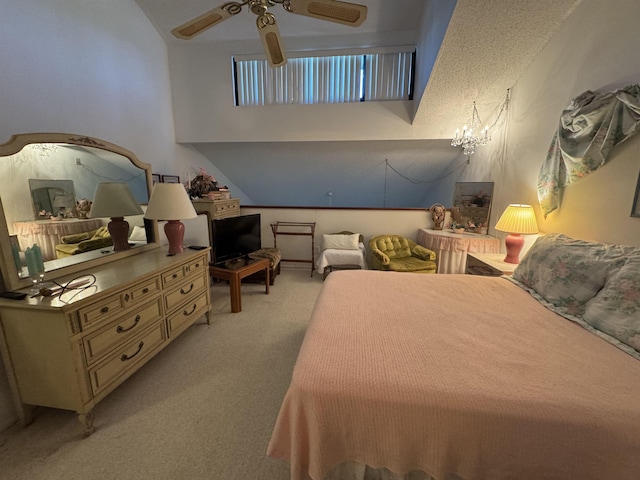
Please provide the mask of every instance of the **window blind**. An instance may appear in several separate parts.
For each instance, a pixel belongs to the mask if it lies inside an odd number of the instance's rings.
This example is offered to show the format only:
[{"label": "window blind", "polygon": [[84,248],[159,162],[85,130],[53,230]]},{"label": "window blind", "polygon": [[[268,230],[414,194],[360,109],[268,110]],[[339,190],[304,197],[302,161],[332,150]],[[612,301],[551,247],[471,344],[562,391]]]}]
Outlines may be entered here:
[{"label": "window blind", "polygon": [[403,52],[354,54],[290,58],[284,66],[277,68],[270,68],[266,60],[258,59],[234,59],[235,86],[236,90],[236,106],[251,106],[281,104],[326,104],[370,101],[409,100],[412,96],[415,51],[401,51]]}]

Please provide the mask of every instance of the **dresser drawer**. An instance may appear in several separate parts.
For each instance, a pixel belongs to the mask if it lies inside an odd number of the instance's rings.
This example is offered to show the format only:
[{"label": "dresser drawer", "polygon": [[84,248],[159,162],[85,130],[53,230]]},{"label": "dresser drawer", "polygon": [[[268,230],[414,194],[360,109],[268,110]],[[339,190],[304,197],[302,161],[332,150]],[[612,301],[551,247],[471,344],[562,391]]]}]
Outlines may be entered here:
[{"label": "dresser drawer", "polygon": [[129,290],[122,293],[123,304],[127,306],[133,303],[139,303],[144,301],[148,298],[152,298],[154,295],[159,294],[161,289],[159,277],[154,277],[140,284],[136,285]]},{"label": "dresser drawer", "polygon": [[120,382],[126,378],[151,355],[155,354],[156,349],[167,340],[166,326],[164,320],[159,320],[155,325],[142,333],[136,338],[126,344],[97,366],[89,370],[92,391],[95,396],[108,388],[112,383],[116,381]]},{"label": "dresser drawer", "polygon": [[235,216],[239,215],[240,208],[239,203],[239,199],[231,199],[227,200],[222,200],[214,201],[214,218],[222,218]]},{"label": "dresser drawer", "polygon": [[87,327],[107,320],[123,312],[124,311],[124,307],[121,294],[117,294],[105,298],[87,307],[79,309],[79,315],[81,324],[83,331]]},{"label": "dresser drawer", "polygon": [[207,262],[205,257],[201,257],[191,262],[187,265],[186,269],[189,274],[196,274],[199,270],[204,269],[207,267]]},{"label": "dresser drawer", "polygon": [[170,287],[177,284],[181,283],[187,274],[187,265],[182,265],[162,274],[162,283],[163,287]]},{"label": "dresser drawer", "polygon": [[105,327],[87,336],[83,340],[83,346],[85,353],[87,363],[92,364],[104,354],[128,341],[131,338],[137,335],[149,325],[162,317],[162,305],[161,298],[157,297],[155,301],[124,315]]},{"label": "dresser drawer", "polygon": [[186,303],[183,308],[179,309],[175,313],[168,317],[168,324],[169,334],[170,338],[174,334],[178,333],[194,322],[201,314],[203,314],[208,304],[207,298],[205,294],[203,294],[191,301]]},{"label": "dresser drawer", "polygon": [[165,310],[168,314],[174,308],[179,306],[188,299],[202,293],[207,288],[208,276],[204,270],[203,272],[195,275],[191,275],[180,287],[165,294]]},{"label": "dresser drawer", "polygon": [[160,282],[159,277],[153,277],[127,289],[98,301],[92,305],[79,309],[79,317],[83,330],[90,326],[109,320],[118,315],[124,313],[129,306],[135,303],[139,305],[146,298],[150,299],[160,294]]}]

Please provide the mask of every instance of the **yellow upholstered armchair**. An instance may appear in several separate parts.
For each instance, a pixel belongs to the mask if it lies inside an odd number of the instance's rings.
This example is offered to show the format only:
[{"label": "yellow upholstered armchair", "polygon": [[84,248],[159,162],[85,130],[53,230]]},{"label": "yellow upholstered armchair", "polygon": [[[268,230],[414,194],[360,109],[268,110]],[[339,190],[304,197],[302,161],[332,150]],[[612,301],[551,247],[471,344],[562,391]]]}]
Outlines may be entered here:
[{"label": "yellow upholstered armchair", "polygon": [[61,258],[113,245],[113,242],[108,230],[107,226],[103,226],[98,229],[82,233],[69,235],[61,237],[62,244],[56,245],[56,257]]},{"label": "yellow upholstered armchair", "polygon": [[411,240],[399,235],[380,235],[370,238],[369,245],[372,256],[371,265],[373,269],[391,271],[421,273],[436,273],[436,253]]}]

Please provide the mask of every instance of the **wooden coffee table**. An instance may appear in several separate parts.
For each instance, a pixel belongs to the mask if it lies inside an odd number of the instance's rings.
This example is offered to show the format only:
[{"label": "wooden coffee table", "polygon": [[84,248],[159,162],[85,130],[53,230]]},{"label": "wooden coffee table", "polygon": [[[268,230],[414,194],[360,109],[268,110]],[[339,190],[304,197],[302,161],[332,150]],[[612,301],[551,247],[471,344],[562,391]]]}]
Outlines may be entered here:
[{"label": "wooden coffee table", "polygon": [[243,258],[233,261],[225,262],[225,264],[215,265],[209,265],[209,272],[211,277],[216,279],[228,281],[230,286],[231,308],[232,313],[240,312],[242,308],[241,301],[241,280],[246,277],[261,270],[265,270],[265,294],[269,294],[269,285],[270,281],[269,274],[269,259],[265,258],[254,259],[250,258]]}]

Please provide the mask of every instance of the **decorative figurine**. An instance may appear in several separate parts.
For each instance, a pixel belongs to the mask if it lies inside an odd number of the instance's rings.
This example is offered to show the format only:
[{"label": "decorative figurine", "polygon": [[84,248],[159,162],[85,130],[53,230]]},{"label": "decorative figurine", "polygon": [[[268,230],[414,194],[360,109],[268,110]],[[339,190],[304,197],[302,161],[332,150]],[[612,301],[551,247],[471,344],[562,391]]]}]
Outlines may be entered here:
[{"label": "decorative figurine", "polygon": [[442,230],[445,218],[446,208],[441,204],[433,204],[429,209],[432,215],[432,219],[434,224],[433,229],[436,230]]}]

